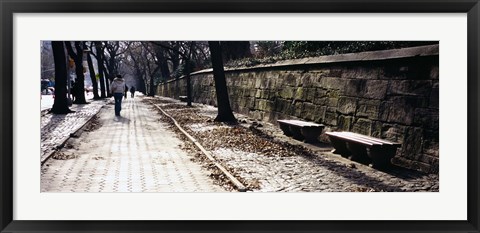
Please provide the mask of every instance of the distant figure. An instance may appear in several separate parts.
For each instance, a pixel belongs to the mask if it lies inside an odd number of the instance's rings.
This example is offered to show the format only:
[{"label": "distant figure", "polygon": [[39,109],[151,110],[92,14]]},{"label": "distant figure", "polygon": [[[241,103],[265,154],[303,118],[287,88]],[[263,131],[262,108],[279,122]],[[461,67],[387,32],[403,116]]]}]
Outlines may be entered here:
[{"label": "distant figure", "polygon": [[72,96],[72,102],[75,102],[77,94],[77,82],[76,82],[72,80],[71,83],[71,88],[70,92]]},{"label": "distant figure", "polygon": [[129,90],[127,85],[125,85],[124,94],[124,98],[126,99],[127,98],[127,94],[128,90]]},{"label": "distant figure", "polygon": [[122,77],[121,75],[117,75],[111,83],[110,88],[110,93],[114,95],[115,103],[115,114],[116,116],[120,116],[122,98],[124,94],[125,86],[125,81]]},{"label": "distant figure", "polygon": [[134,86],[133,85],[130,89],[131,94],[131,98],[134,98],[134,95],[135,91],[136,91]]}]

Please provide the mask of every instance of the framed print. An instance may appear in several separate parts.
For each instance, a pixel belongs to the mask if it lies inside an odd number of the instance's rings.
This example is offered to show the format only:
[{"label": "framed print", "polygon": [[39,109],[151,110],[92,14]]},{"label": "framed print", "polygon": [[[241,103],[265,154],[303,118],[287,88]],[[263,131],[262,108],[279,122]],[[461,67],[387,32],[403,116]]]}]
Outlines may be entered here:
[{"label": "framed print", "polygon": [[[13,1],[1,0],[1,8],[2,139],[0,232],[135,232],[140,230],[152,232],[368,232],[372,231],[419,232],[479,232],[478,175],[479,6],[478,0],[456,1],[321,1],[178,1]],[[114,56],[123,57],[121,63],[108,63]],[[64,121],[72,121],[73,126],[60,125]],[[38,91],[40,77],[41,95],[31,93]],[[56,136],[45,139],[50,132]]]}]

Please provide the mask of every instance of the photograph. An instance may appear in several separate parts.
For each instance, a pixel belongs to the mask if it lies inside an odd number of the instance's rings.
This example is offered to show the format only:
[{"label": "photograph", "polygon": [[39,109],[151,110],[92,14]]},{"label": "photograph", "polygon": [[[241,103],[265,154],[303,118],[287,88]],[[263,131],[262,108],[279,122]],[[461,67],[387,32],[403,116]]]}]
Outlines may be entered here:
[{"label": "photograph", "polygon": [[41,41],[41,81],[41,192],[439,192],[439,41],[53,41]]},{"label": "photograph", "polygon": [[54,0],[0,0],[1,29],[0,44],[1,102],[0,233],[27,232],[160,232],[164,233],[225,232],[245,233],[296,232],[403,232],[479,232],[479,123],[479,0],[384,1],[354,0],[326,1],[263,0],[259,1],[159,0],[140,1],[126,0]]}]

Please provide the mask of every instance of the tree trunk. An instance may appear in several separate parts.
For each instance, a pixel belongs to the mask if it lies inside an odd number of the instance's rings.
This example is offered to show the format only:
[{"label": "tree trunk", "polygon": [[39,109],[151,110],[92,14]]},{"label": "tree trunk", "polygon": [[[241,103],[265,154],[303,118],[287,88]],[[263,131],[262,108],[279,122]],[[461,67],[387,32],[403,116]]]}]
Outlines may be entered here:
[{"label": "tree trunk", "polygon": [[105,69],[103,70],[105,74],[104,73],[105,77],[106,84],[107,96],[108,98],[112,97],[112,93],[110,93],[110,84],[113,80],[114,79],[110,77],[108,73],[106,73]]},{"label": "tree trunk", "polygon": [[211,54],[211,59],[213,71],[217,100],[218,110],[218,114],[214,121],[223,122],[237,122],[236,118],[235,118],[231,109],[229,99],[227,87],[225,77],[221,49],[219,41],[208,41],[209,46]]},{"label": "tree trunk", "polygon": [[153,97],[155,94],[154,78],[154,75],[151,75],[150,78],[149,92],[148,95],[149,96]]},{"label": "tree trunk", "polygon": [[64,46],[64,42],[60,41],[52,41],[52,49],[54,58],[55,70],[55,97],[53,106],[50,112],[56,114],[65,114],[73,112],[68,108],[67,89],[66,90],[67,82],[67,68],[66,59]]},{"label": "tree trunk", "polygon": [[145,81],[144,77],[145,75],[144,73],[140,73],[139,77],[138,81],[139,79],[140,85],[139,83],[140,87],[139,91],[143,93],[144,94],[146,94],[146,90],[147,90]]},{"label": "tree trunk", "polygon": [[187,106],[192,106],[192,99],[191,82],[191,78],[189,73],[187,73],[186,76],[187,88],[186,86],[187,92]]},{"label": "tree trunk", "polygon": [[73,95],[75,96],[75,100],[74,103],[77,104],[87,104],[85,96],[84,85],[84,77],[83,70],[84,72],[83,63],[83,48],[81,42],[74,42],[76,51],[75,53],[71,45],[71,42],[67,41],[69,42],[65,42],[69,56],[74,60],[75,64],[75,69],[76,77],[75,84],[73,87]]},{"label": "tree trunk", "polygon": [[186,87],[187,95],[187,106],[192,106],[193,96],[192,98],[191,83],[191,76],[190,78],[191,67],[190,60],[187,59],[185,62],[185,73],[187,85]]},{"label": "tree trunk", "polygon": [[165,49],[162,47],[157,47],[159,46],[155,47],[155,55],[158,60],[156,63],[160,68],[161,76],[163,81],[166,81],[170,76],[170,72],[168,62],[165,56]]},{"label": "tree trunk", "polygon": [[172,70],[175,72],[178,68],[180,64],[180,59],[179,55],[180,55],[178,51],[179,51],[180,47],[180,44],[177,42],[176,41],[173,48],[175,49],[172,52],[171,60],[172,62]]},{"label": "tree trunk", "polygon": [[104,51],[103,49],[100,41],[96,41],[95,43],[97,54],[97,62],[98,70],[100,85],[100,90],[101,94],[100,97],[102,98],[106,98],[106,92],[107,92],[105,80],[103,68],[103,56]]},{"label": "tree trunk", "polygon": [[109,98],[113,96],[112,92],[111,94],[110,91],[110,83],[112,82],[115,77],[114,78],[114,74],[110,73],[110,71],[106,68],[108,67],[103,66],[103,70],[106,82],[107,96]]},{"label": "tree trunk", "polygon": [[98,93],[98,85],[97,81],[93,64],[90,53],[87,56],[87,61],[89,69],[90,77],[92,82],[93,90],[94,99],[100,99],[100,97]]}]

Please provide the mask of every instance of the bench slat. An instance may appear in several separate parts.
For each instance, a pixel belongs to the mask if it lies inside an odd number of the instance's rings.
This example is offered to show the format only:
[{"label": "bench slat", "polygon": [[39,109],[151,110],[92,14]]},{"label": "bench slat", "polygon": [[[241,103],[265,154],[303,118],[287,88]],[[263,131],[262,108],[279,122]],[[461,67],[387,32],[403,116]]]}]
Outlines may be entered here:
[{"label": "bench slat", "polygon": [[368,136],[355,133],[351,132],[344,132],[342,133],[353,135],[357,137],[364,138],[368,140],[376,141],[384,144],[393,145],[400,145],[400,143],[396,143],[381,139]]},{"label": "bench slat", "polygon": [[319,124],[308,122],[301,121],[299,120],[276,120],[279,122],[291,125],[294,125],[302,127],[322,127],[325,125]]},{"label": "bench slat", "polygon": [[332,132],[326,132],[327,135],[329,135],[343,139],[348,140],[346,141],[351,141],[363,144],[370,146],[380,146],[384,144],[378,142],[367,140],[360,138],[353,137],[349,135],[341,134],[332,134]]},{"label": "bench slat", "polygon": [[396,143],[385,140],[372,137],[355,133],[351,132],[328,132],[329,134],[336,135],[340,137],[342,137],[346,135],[349,135],[350,137],[357,138],[361,140],[370,141],[379,143],[387,145],[395,146],[399,146],[401,145],[400,143]]}]

